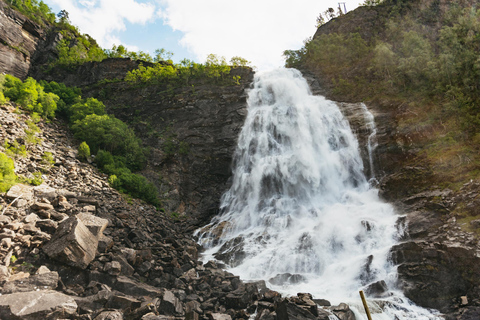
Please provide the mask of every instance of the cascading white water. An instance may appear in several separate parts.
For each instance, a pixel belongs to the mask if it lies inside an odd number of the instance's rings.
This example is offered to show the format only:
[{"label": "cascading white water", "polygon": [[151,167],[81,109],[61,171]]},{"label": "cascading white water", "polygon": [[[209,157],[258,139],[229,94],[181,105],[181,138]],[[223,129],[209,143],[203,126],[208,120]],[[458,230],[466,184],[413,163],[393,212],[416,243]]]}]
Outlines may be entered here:
[{"label": "cascading white water", "polygon": [[370,180],[375,180],[376,179],[373,154],[378,145],[377,139],[376,135],[377,131],[373,114],[369,111],[366,105],[363,102],[361,105],[364,111],[364,115],[366,123],[366,126],[370,132],[367,141],[367,149],[369,158],[370,174]]},{"label": "cascading white water", "polygon": [[[249,112],[240,135],[235,155],[232,187],[223,195],[220,215],[213,219],[212,223],[198,232],[200,242],[207,248],[205,260],[220,255],[231,258],[229,271],[246,280],[266,280],[269,287],[285,294],[295,294],[299,292],[310,292],[317,298],[325,298],[335,303],[346,302],[354,306],[359,303],[358,291],[375,282],[385,280],[392,295],[385,298],[383,313],[374,314],[374,319],[410,318],[415,319],[437,319],[430,312],[412,305],[395,289],[396,269],[387,260],[389,249],[395,244],[399,232],[394,225],[398,217],[391,206],[378,199],[377,190],[370,187],[363,173],[363,165],[359,152],[358,143],[348,124],[335,103],[311,94],[308,86],[299,71],[292,69],[279,69],[274,71],[257,75],[248,100]],[[357,319],[367,319],[357,310]]]}]

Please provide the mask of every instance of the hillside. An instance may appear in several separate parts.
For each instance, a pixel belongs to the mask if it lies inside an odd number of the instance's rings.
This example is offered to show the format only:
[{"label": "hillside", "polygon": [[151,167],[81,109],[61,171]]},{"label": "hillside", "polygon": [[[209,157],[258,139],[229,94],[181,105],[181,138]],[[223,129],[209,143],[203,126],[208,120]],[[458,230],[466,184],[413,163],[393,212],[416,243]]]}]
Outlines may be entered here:
[{"label": "hillside", "polygon": [[[406,214],[406,224],[410,234],[403,244],[392,250],[392,257],[399,265],[399,277],[407,296],[420,305],[434,307],[445,312],[456,310],[462,315],[458,319],[474,319],[478,314],[479,298],[478,285],[472,276],[479,273],[471,262],[477,260],[480,213],[477,204],[480,185],[479,176],[478,111],[480,74],[477,69],[479,13],[477,9],[478,1],[387,1],[375,6],[360,7],[321,26],[301,51],[287,53],[287,64],[301,69],[319,81],[315,91],[337,101],[363,101],[375,115],[378,132],[377,164],[379,185],[384,198],[395,203],[399,212]],[[462,295],[468,296],[468,305],[458,304]]]}]

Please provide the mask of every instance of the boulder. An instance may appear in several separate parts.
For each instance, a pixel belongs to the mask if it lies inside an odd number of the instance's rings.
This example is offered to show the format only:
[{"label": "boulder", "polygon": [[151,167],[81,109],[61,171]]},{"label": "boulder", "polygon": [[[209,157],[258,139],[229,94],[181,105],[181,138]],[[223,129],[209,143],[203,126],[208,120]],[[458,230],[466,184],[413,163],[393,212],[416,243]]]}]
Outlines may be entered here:
[{"label": "boulder", "polygon": [[31,186],[26,185],[22,184],[16,184],[10,188],[6,195],[7,198],[12,200],[18,198],[23,199],[29,201],[33,200],[33,187]]},{"label": "boulder", "polygon": [[100,313],[97,317],[94,318],[94,320],[123,320],[124,318],[123,313],[119,311],[113,310],[107,310],[109,311],[104,311]]},{"label": "boulder", "polygon": [[317,317],[307,310],[291,302],[287,299],[283,299],[280,303],[278,303],[276,308],[277,320],[300,320],[313,319],[317,319]]},{"label": "boulder", "polygon": [[149,285],[142,283],[137,282],[124,276],[119,276],[116,283],[115,283],[113,288],[127,295],[134,296],[147,296],[156,297],[162,295],[162,291],[159,289]]},{"label": "boulder", "polygon": [[337,306],[335,306],[331,308],[332,311],[335,316],[340,320],[356,320],[356,318],[353,312],[349,307],[348,305],[344,303],[341,303]]},{"label": "boulder", "polygon": [[85,269],[95,257],[98,244],[98,240],[96,236],[92,234],[78,217],[71,217],[59,224],[58,228],[52,239],[43,248],[44,252],[50,257],[67,264],[78,268]]},{"label": "boulder", "polygon": [[56,189],[55,189],[44,184],[34,187],[34,192],[36,197],[39,198],[46,198],[50,200],[54,200],[57,196]]},{"label": "boulder", "polygon": [[269,279],[269,282],[274,285],[295,284],[303,282],[306,280],[305,277],[299,274],[295,274],[285,273],[283,274],[279,274]]},{"label": "boulder", "polygon": [[376,298],[384,298],[390,296],[391,294],[388,289],[388,287],[385,281],[381,280],[371,284],[367,286],[365,290],[365,294],[369,297]]},{"label": "boulder", "polygon": [[74,315],[77,309],[77,305],[73,297],[68,296],[59,292],[48,290],[40,290],[42,291],[21,292],[3,295],[0,296],[0,319],[20,319],[25,320],[52,319],[64,319]]},{"label": "boulder", "polygon": [[171,291],[167,290],[166,290],[164,294],[160,305],[158,309],[159,312],[163,314],[172,315],[183,315],[183,308],[182,304],[179,300]]},{"label": "boulder", "polygon": [[106,228],[108,224],[108,220],[98,217],[88,213],[83,212],[77,215],[77,216],[90,231],[90,232],[98,238],[100,238],[101,235]]},{"label": "boulder", "polygon": [[20,292],[29,292],[37,290],[52,290],[56,289],[59,281],[59,276],[57,272],[49,272],[45,273],[37,274],[24,279],[21,279],[7,282],[3,287],[2,294],[8,294]]}]

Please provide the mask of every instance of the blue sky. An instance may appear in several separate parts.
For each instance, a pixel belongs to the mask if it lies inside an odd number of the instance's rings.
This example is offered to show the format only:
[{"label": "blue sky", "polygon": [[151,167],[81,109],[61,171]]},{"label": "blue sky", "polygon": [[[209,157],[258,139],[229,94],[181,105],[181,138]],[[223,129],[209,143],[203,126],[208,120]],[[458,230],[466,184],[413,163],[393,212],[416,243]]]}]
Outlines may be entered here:
[{"label": "blue sky", "polygon": [[[339,1],[325,0],[247,0],[238,1],[222,0],[44,0],[56,14],[63,9],[68,10],[71,23],[79,27],[81,33],[87,33],[97,40],[103,48],[111,48],[113,44],[122,44],[131,50],[141,50],[152,54],[157,48],[163,48],[174,53],[173,60],[177,62],[185,58],[200,62],[204,62],[208,54],[213,53],[224,57],[228,60],[234,56],[240,56],[250,61],[259,69],[269,69],[283,66],[282,52],[287,49],[300,49],[304,40],[314,34],[316,17],[330,7],[337,8]],[[361,0],[344,0],[348,11],[355,9]]]}]

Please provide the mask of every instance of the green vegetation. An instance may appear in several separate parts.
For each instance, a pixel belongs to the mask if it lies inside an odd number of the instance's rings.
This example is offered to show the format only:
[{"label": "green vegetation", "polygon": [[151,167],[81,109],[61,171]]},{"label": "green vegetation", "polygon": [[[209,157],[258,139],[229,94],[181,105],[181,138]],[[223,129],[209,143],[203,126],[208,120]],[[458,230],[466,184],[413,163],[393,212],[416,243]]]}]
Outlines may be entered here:
[{"label": "green vegetation", "polygon": [[[230,76],[231,67],[227,63],[224,57],[219,57],[211,53],[207,58],[205,64],[199,64],[187,59],[182,60],[180,64],[162,63],[158,63],[153,66],[146,67],[141,64],[138,69],[128,72],[125,78],[126,82],[137,82],[176,85],[189,85],[190,81],[197,79],[224,85],[239,84],[240,76]],[[230,60],[231,65],[244,67],[248,65],[249,61],[240,57],[234,57]]]},{"label": "green vegetation", "polygon": [[12,142],[8,141],[8,139],[5,139],[3,146],[8,156],[16,158],[17,157],[26,157],[27,155],[26,145],[21,145],[15,140]]},{"label": "green vegetation", "polygon": [[0,153],[0,192],[2,193],[8,191],[12,185],[13,186],[16,182],[17,178],[14,172],[14,163],[12,159],[8,157],[5,153]]},{"label": "green vegetation", "polygon": [[[143,177],[132,172],[142,169],[145,164],[147,151],[142,145],[140,139],[136,137],[134,131],[123,122],[111,115],[106,115],[104,103],[94,98],[82,99],[80,88],[69,88],[64,85],[53,82],[37,82],[31,78],[27,78],[24,82],[7,74],[0,82],[1,92],[13,102],[18,104],[31,113],[33,121],[27,120],[28,127],[25,131],[25,146],[16,141],[10,142],[5,139],[4,146],[7,155],[13,157],[26,156],[29,146],[38,144],[41,140],[35,135],[41,131],[36,124],[40,120],[40,116],[47,120],[52,119],[58,106],[59,115],[66,117],[69,122],[74,136],[83,142],[79,148],[79,157],[85,159],[89,158],[90,152],[97,154],[96,161],[100,169],[104,172],[115,176],[110,179],[113,186],[121,191],[156,205],[158,205],[157,188]],[[42,184],[41,172],[33,173],[33,178],[22,178],[25,182],[36,185]],[[48,169],[54,162],[52,154],[45,153],[42,158],[42,162]],[[186,146],[182,146],[182,150],[187,150]]]},{"label": "green vegetation", "polygon": [[23,82],[19,79],[10,75],[5,75],[3,86],[3,93],[6,97],[20,105],[27,110],[33,113],[36,113],[40,115],[45,119],[51,119],[55,116],[55,112],[57,108],[57,102],[59,101],[59,97],[52,93],[45,92],[43,86],[34,79],[29,77]]},{"label": "green vegetation", "polygon": [[55,15],[47,5],[43,1],[33,0],[5,0],[5,2],[22,13],[29,18],[34,21],[42,25],[44,25],[46,21],[51,24],[55,22]]},{"label": "green vegetation", "polygon": [[91,153],[90,152],[90,148],[86,142],[84,141],[79,145],[78,152],[78,158],[82,160],[86,160],[90,157]]},{"label": "green vegetation", "polygon": [[364,5],[376,6],[365,10],[377,10],[379,22],[377,27],[368,26],[366,30],[354,27],[348,16],[340,17],[338,23],[349,29],[350,33],[335,32],[335,26],[330,33],[321,33],[314,39],[308,39],[300,50],[285,50],[286,67],[308,68],[320,76],[334,99],[378,103],[396,107],[399,134],[416,132],[416,143],[425,144],[411,165],[423,165],[435,168],[437,183],[448,180],[449,186],[466,179],[474,178],[480,175],[480,158],[478,154],[480,138],[480,65],[480,10],[466,3],[450,2],[440,5],[440,1],[432,1],[429,6],[421,6],[418,2],[385,0],[381,1],[365,1]]}]

